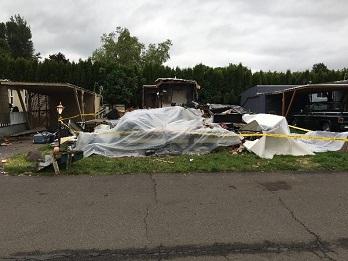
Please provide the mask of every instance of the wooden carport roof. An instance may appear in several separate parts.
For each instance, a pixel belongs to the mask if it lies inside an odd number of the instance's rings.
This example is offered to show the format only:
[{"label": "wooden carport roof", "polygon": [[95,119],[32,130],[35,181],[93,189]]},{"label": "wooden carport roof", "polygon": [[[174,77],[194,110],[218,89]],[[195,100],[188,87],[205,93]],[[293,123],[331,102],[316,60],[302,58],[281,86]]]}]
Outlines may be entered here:
[{"label": "wooden carport roof", "polygon": [[0,80],[0,86],[5,86],[12,89],[23,89],[27,90],[31,92],[38,93],[44,95],[53,95],[59,93],[69,93],[72,91],[80,91],[86,93],[92,94],[93,95],[97,95],[96,93],[89,90],[87,90],[75,85],[67,83],[58,83],[36,82],[21,82],[4,80]]},{"label": "wooden carport roof", "polygon": [[348,84],[346,83],[324,83],[322,84],[312,84],[302,85],[285,89],[283,90],[276,91],[272,93],[269,93],[269,95],[275,94],[286,93],[297,91],[306,92],[310,93],[317,92],[330,91],[341,90],[344,88],[348,88]]}]

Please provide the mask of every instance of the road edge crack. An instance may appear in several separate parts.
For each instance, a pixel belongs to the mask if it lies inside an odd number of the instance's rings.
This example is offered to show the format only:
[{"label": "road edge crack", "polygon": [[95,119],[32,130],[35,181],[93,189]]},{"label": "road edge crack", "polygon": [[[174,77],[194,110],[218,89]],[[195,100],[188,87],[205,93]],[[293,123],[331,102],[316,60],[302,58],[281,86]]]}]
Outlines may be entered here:
[{"label": "road edge crack", "polygon": [[[322,253],[323,257],[329,260],[335,261],[337,261],[326,253],[330,252],[335,252],[326,244],[324,244],[320,236],[312,230],[301,220],[296,216],[294,212],[285,202],[279,195],[275,195],[278,197],[278,200],[283,208],[286,209],[294,221],[303,227],[308,233],[314,237],[319,251]],[[274,195],[276,194],[274,192],[270,192]]]},{"label": "road edge crack", "polygon": [[151,174],[149,175],[153,186],[153,190],[154,200],[156,204],[158,203],[157,186],[157,182],[153,174]]},{"label": "road edge crack", "polygon": [[145,229],[145,235],[146,239],[150,244],[151,240],[150,242],[149,237],[148,220],[149,212],[149,207],[146,207],[146,213],[143,219],[143,221]]}]

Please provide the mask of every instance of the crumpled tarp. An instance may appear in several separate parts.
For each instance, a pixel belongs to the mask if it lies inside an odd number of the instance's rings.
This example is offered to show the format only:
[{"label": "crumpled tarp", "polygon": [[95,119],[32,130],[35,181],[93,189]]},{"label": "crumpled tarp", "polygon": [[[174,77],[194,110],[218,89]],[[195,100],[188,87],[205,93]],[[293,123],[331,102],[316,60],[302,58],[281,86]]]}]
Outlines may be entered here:
[{"label": "crumpled tarp", "polygon": [[105,126],[101,126],[93,133],[80,132],[75,149],[83,151],[85,157],[95,154],[111,157],[132,156],[144,156],[147,150],[154,150],[156,154],[192,154],[207,153],[218,147],[235,145],[241,143],[241,137],[238,135],[223,128],[216,124],[210,124],[206,126],[201,111],[194,109],[187,109],[178,106],[154,109],[144,109],[128,112],[122,117],[114,128],[109,129]]},{"label": "crumpled tarp", "polygon": [[[314,139],[297,139],[283,138],[267,137],[265,136],[253,141],[247,141],[243,144],[247,149],[262,158],[272,159],[274,155],[291,155],[295,156],[308,155],[314,155],[315,152],[337,151],[343,148],[344,141],[336,141],[332,140],[330,141]],[[254,115],[244,114],[243,119],[246,123],[257,122],[263,133],[278,134],[283,134],[287,135],[291,134],[286,118],[282,116],[267,114],[256,114]],[[303,135],[310,137],[348,138],[348,132],[344,132],[340,133],[323,131],[310,131]]]},{"label": "crumpled tarp", "polygon": [[[246,149],[254,153],[262,158],[272,159],[274,155],[290,155],[297,156],[310,155],[314,155],[313,151],[307,147],[304,143],[294,139],[284,138],[277,138],[264,136],[260,138],[252,141],[245,141],[244,145]],[[274,134],[290,134],[290,130],[287,121],[285,117],[276,115],[268,114],[246,114],[241,118],[247,123],[255,121],[257,122],[263,131],[263,133]]]}]

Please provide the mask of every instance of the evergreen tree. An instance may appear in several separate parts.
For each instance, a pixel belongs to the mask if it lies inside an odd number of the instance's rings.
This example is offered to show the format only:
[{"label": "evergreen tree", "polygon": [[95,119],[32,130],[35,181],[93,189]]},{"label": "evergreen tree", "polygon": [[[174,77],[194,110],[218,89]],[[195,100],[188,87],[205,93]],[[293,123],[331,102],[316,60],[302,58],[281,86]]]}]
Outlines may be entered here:
[{"label": "evergreen tree", "polygon": [[9,46],[7,41],[6,34],[6,27],[5,23],[0,23],[0,56],[9,56],[11,55]]},{"label": "evergreen tree", "polygon": [[22,57],[22,58],[31,59],[35,57],[34,52],[33,43],[31,39],[32,37],[31,30],[26,21],[18,14],[10,18],[10,21],[6,22],[6,37],[7,41],[11,54],[13,58],[17,58]]},{"label": "evergreen tree", "polygon": [[58,53],[50,55],[49,54],[49,59],[55,61],[59,63],[66,63],[64,64],[68,63],[69,60],[67,59],[66,58],[64,54],[60,52],[58,52]]}]

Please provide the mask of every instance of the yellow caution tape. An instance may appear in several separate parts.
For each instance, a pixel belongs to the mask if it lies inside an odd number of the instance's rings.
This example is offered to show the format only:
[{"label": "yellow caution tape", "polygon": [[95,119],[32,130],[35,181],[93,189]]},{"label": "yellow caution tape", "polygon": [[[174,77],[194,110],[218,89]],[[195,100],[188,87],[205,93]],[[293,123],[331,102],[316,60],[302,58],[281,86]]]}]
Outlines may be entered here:
[{"label": "yellow caution tape", "polygon": [[301,128],[296,126],[288,125],[289,127],[295,129],[307,132],[312,131],[307,129]]},{"label": "yellow caution tape", "polygon": [[98,132],[97,133],[93,132],[85,132],[86,134],[93,135],[110,135],[120,137],[124,137],[128,135],[141,135],[139,136],[151,135],[155,134],[162,135],[169,132],[178,134],[185,133],[185,134],[202,136],[211,137],[209,136],[216,137],[225,138],[236,137],[240,136],[239,134],[232,132],[219,133],[215,132],[205,132],[191,131],[179,130],[179,129],[171,131],[164,131],[160,129],[155,130],[157,129],[146,130],[148,131],[134,129],[134,130],[121,131],[117,131],[110,129],[107,130]]},{"label": "yellow caution tape", "polygon": [[[348,138],[323,137],[321,136],[312,136],[301,134],[283,134],[261,133],[219,133],[199,132],[193,131],[189,131],[184,133],[186,134],[204,136],[210,136],[223,138],[227,138],[234,137],[237,135],[244,137],[263,137],[263,136],[275,138],[297,139],[310,140],[334,141],[339,141],[348,142]],[[106,130],[101,132],[95,133],[87,133],[93,135],[110,135],[115,136],[122,137],[133,134],[139,134],[144,135],[144,131],[135,130],[123,131]],[[148,132],[152,134],[157,130],[152,130]],[[160,134],[163,133],[159,130],[156,131]],[[64,124],[66,127],[68,126]],[[178,131],[180,130],[175,130]]]},{"label": "yellow caution tape", "polygon": [[[260,133],[241,133],[237,134],[233,133],[216,133],[189,131],[184,133],[186,134],[195,135],[220,137],[221,138],[227,138],[234,137],[237,135],[239,135],[243,137],[264,137],[262,136],[277,138],[301,139],[308,140],[313,140],[334,141],[339,141],[348,142],[348,138],[339,138],[329,137],[315,136],[311,136],[300,134],[282,134]],[[131,134],[135,134],[139,133],[144,136],[144,132],[142,131],[135,130],[123,131],[106,130],[98,133],[89,133],[92,135],[98,135],[102,134],[104,135],[123,136],[123,137]],[[155,130],[151,130],[150,133],[152,133],[156,132]],[[157,131],[160,135],[161,131]]]},{"label": "yellow caution tape", "polygon": [[[323,137],[321,136],[312,136],[301,134],[283,134],[261,133],[239,133],[240,136],[245,137],[264,137],[262,136],[277,138],[299,139],[310,140],[334,141],[339,141],[348,142],[348,138]],[[192,131],[190,132],[186,132],[187,134],[198,135],[210,136],[227,137],[236,136],[229,133],[208,133]],[[111,131],[113,132],[107,131],[97,133],[97,135],[102,134],[107,134],[117,136],[125,136],[138,131],[137,130],[133,131],[132,130],[128,131]],[[70,117],[66,118],[60,118],[59,120],[65,127],[70,128],[62,122],[65,120],[72,119],[77,117],[84,116],[96,116],[95,112],[88,114],[83,114]],[[289,127],[307,132],[311,130],[309,130],[294,126],[289,125]],[[96,134],[95,132],[90,134]]]},{"label": "yellow caution tape", "polygon": [[316,136],[312,136],[300,134],[281,134],[261,133],[251,133],[253,134],[247,133],[240,133],[241,136],[246,137],[264,137],[262,136],[277,138],[283,138],[296,139],[313,140],[332,141],[339,141],[348,142],[348,138],[342,138],[328,137]]}]

